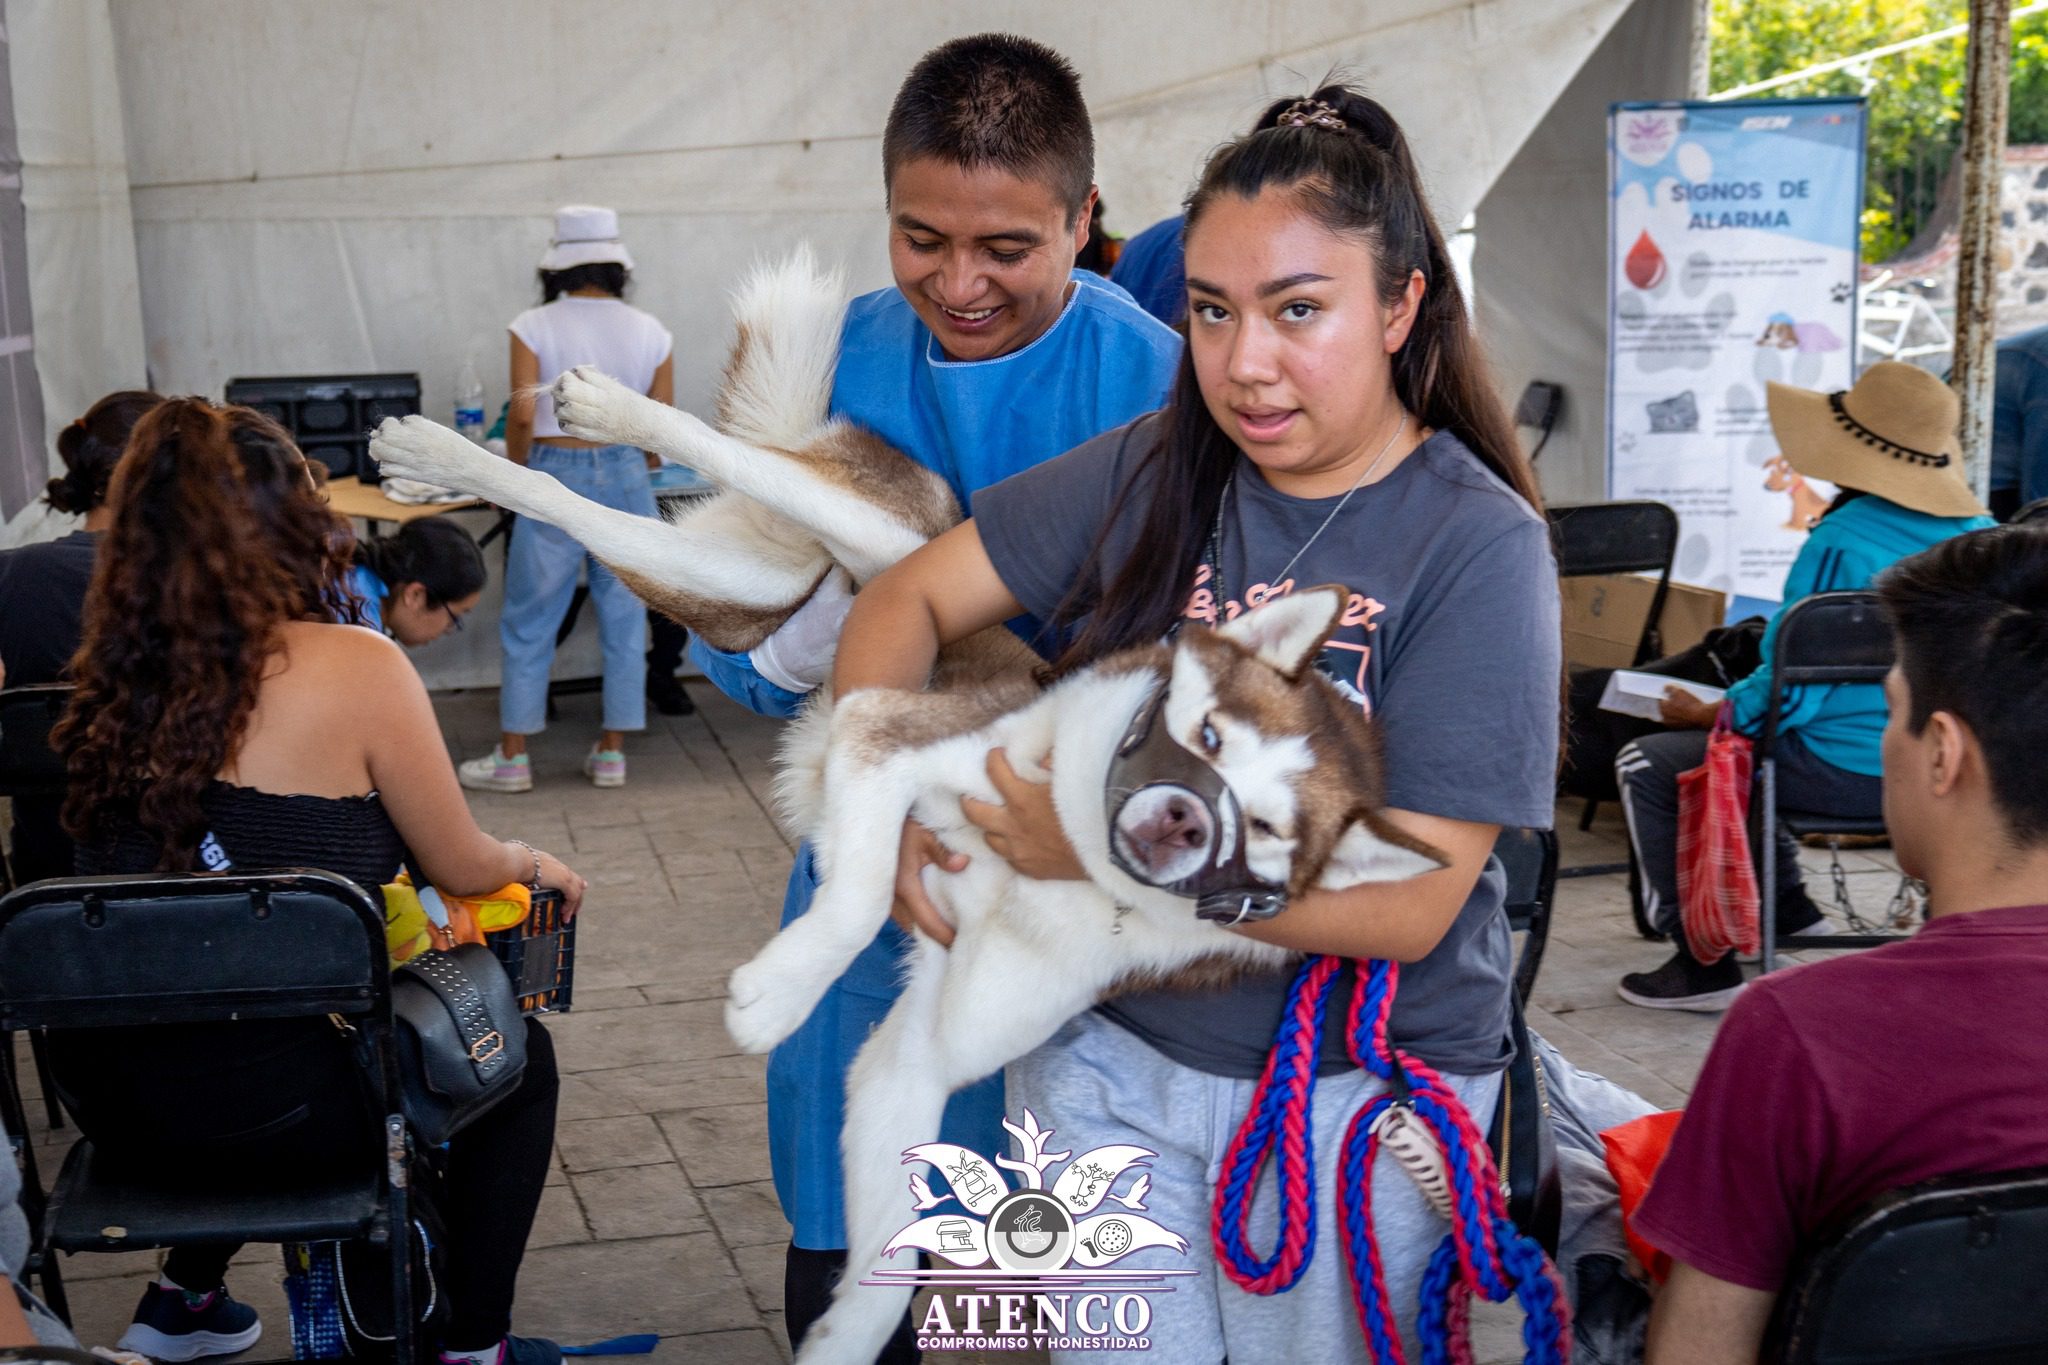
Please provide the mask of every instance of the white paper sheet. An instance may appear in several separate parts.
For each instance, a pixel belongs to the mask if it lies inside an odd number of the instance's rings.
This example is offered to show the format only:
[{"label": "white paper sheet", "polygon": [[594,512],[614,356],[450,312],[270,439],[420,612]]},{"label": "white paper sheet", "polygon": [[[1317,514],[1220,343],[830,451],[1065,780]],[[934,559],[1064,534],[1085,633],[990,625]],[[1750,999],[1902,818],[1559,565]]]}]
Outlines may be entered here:
[{"label": "white paper sheet", "polygon": [[1614,670],[1599,702],[1600,709],[1649,720],[1660,720],[1660,702],[1667,688],[1676,686],[1704,702],[1719,703],[1725,695],[1725,689],[1659,675],[1627,670]]}]

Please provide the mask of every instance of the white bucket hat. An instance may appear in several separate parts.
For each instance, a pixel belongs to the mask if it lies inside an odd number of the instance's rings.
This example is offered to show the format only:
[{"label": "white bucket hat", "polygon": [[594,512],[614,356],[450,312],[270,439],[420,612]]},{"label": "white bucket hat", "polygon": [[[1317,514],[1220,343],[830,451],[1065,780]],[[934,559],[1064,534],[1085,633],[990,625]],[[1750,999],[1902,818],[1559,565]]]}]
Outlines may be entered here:
[{"label": "white bucket hat", "polygon": [[548,249],[541,260],[539,269],[552,272],[588,264],[614,262],[633,269],[632,258],[620,239],[617,214],[612,208],[586,205],[568,205],[557,209],[554,216],[554,232]]}]

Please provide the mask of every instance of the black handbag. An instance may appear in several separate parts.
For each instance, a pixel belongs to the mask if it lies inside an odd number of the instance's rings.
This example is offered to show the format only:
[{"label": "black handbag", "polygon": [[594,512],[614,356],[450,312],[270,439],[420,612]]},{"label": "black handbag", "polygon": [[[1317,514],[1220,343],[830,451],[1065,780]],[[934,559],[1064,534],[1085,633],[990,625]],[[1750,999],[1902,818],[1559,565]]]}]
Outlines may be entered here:
[{"label": "black handbag", "polygon": [[437,1147],[516,1090],[526,1065],[526,1024],[503,966],[486,946],[464,943],[450,951],[425,953],[393,971],[392,992],[402,1105],[409,1124],[422,1142]]}]

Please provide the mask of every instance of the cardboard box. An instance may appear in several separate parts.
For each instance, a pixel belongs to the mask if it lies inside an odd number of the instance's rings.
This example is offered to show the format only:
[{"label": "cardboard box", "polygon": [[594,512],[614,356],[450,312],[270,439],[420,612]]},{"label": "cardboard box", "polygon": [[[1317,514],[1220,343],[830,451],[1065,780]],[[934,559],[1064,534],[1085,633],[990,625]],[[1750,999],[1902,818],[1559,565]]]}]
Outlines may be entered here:
[{"label": "cardboard box", "polygon": [[[1573,668],[1630,667],[1655,591],[1655,578],[1635,575],[1606,575],[1561,579],[1565,657]],[[1651,657],[1670,655],[1697,643],[1710,630],[1723,624],[1727,608],[1726,593],[1674,582],[1669,586],[1659,626],[1660,642]]]}]

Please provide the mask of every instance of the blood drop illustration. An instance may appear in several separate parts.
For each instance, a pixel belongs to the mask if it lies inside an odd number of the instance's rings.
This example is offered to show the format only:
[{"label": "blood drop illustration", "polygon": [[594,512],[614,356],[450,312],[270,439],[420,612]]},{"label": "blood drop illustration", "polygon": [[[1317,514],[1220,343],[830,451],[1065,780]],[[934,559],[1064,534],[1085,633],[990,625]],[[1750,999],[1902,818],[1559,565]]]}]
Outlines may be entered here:
[{"label": "blood drop illustration", "polygon": [[1665,258],[1645,229],[1626,255],[1624,267],[1626,276],[1633,285],[1642,290],[1652,289],[1663,281],[1666,271]]}]

